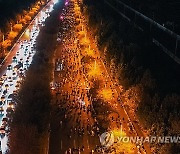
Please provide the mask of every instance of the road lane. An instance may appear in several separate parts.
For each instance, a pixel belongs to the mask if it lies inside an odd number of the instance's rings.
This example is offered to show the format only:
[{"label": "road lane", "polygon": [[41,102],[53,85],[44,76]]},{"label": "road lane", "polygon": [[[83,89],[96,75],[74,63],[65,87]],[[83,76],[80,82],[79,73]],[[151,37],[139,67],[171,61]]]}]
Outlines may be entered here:
[{"label": "road lane", "polygon": [[[0,113],[0,139],[1,145],[0,149],[2,150],[2,154],[9,150],[7,145],[8,139],[9,128],[8,127],[7,122],[11,113],[14,112],[16,105],[19,101],[14,99],[14,98],[20,86],[22,80],[25,76],[26,71],[30,65],[33,57],[36,52],[34,46],[36,43],[36,37],[37,37],[40,30],[39,26],[43,25],[43,23],[53,9],[53,5],[56,3],[52,1],[46,5],[46,7],[41,10],[22,35],[18,40],[17,42],[6,58],[3,63],[4,63],[2,67],[0,69],[0,105],[1,112]],[[24,37],[24,35],[27,39],[27,35],[26,31],[29,31],[27,41]],[[47,15],[43,12],[47,11]],[[6,121],[4,120],[7,119]]]},{"label": "road lane", "polygon": [[[60,16],[64,21],[64,27],[60,27],[64,30],[66,26],[70,25],[70,31],[60,32],[60,36],[59,40],[62,40],[62,44],[57,48],[55,55],[54,64],[55,68],[53,84],[53,95],[54,93],[53,105],[59,106],[56,112],[59,115],[52,118],[59,118],[56,122],[52,121],[52,132],[51,134],[50,153],[65,153],[75,151],[80,148],[84,147],[83,153],[94,151],[97,149],[97,146],[101,146],[99,139],[98,133],[94,133],[90,131],[84,131],[84,128],[88,128],[89,125],[94,126],[95,120],[92,114],[92,100],[88,98],[87,94],[89,89],[92,84],[92,80],[87,72],[86,73],[88,64],[85,64],[81,62],[84,53],[83,49],[79,43],[78,34],[76,28],[76,22],[72,23],[75,21],[74,15],[70,14],[72,13],[73,5],[71,5],[71,9],[63,11],[66,12]],[[101,71],[103,72],[103,76],[101,76],[104,82],[104,88],[109,88],[112,90],[114,98],[108,102],[110,108],[114,108],[117,113],[118,105],[117,101],[118,95],[115,91],[114,87],[111,87],[111,81],[109,76],[104,67]],[[126,116],[122,109],[120,108],[122,110],[120,114],[121,116],[123,122],[119,123],[112,122],[109,126],[121,127],[123,124],[123,130],[129,135],[133,133],[129,131],[128,121],[122,118]],[[103,65],[98,52],[95,47],[95,65],[101,65],[101,69]],[[87,111],[88,106],[91,106],[91,110],[88,114]],[[55,145],[56,143],[60,143],[60,146]],[[69,22],[65,21],[70,18]],[[90,48],[94,48],[92,45]],[[63,142],[63,148],[61,145]],[[117,118],[117,116],[112,116]],[[135,146],[135,151],[137,150]],[[84,112],[84,108],[86,109]],[[58,138],[54,137],[58,136]]]}]

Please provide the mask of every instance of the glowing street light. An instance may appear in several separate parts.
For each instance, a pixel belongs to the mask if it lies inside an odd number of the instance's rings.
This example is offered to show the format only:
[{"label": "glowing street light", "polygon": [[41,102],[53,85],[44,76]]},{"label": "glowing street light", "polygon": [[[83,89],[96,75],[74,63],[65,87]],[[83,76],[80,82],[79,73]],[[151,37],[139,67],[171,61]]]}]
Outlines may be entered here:
[{"label": "glowing street light", "polygon": [[106,88],[104,89],[103,89],[99,91],[98,96],[106,101],[111,101],[112,99],[112,90],[110,88]]},{"label": "glowing street light", "polygon": [[88,75],[91,77],[99,77],[100,79],[101,74],[101,70],[99,65],[98,65],[96,61],[95,62],[89,65],[89,70]]},{"label": "glowing street light", "polygon": [[31,39],[30,38],[30,30],[28,28],[24,34],[24,38],[27,40]]}]

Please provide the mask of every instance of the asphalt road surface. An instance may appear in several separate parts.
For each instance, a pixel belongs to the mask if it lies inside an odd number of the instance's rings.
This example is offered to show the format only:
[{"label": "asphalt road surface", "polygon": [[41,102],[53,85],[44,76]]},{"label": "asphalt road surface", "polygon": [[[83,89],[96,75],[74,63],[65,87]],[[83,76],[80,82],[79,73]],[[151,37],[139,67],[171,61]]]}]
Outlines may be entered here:
[{"label": "asphalt road surface", "polygon": [[[60,33],[59,31],[58,38],[59,44],[57,47],[54,57],[54,78],[52,84],[52,90],[53,96],[52,105],[53,107],[52,112],[50,140],[50,154],[59,153],[85,153],[83,154],[92,153],[105,153],[100,143],[99,136],[101,135],[100,128],[101,127],[94,113],[94,107],[92,102],[100,97],[106,101],[109,109],[103,112],[111,112],[110,117],[105,117],[104,122],[109,118],[109,130],[116,128],[123,131],[128,136],[138,136],[136,135],[144,136],[137,126],[135,127],[130,117],[121,102],[116,82],[112,80],[104,63],[102,56],[99,52],[95,41],[88,29],[84,18],[81,14],[77,3],[71,1],[65,8],[60,16],[61,21]],[[89,90],[97,79],[102,81],[100,94],[102,95],[93,98],[89,96]],[[136,144],[130,149],[131,153],[150,153],[149,145],[142,145]],[[82,62],[82,59],[87,56],[91,57],[89,62]],[[118,149],[116,149],[115,153],[118,153]]]}]

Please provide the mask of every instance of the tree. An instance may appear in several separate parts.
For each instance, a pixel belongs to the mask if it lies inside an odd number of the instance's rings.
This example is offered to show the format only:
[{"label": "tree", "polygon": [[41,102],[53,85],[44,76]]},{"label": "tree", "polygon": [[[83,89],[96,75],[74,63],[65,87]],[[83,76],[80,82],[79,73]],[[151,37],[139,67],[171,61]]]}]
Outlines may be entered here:
[{"label": "tree", "polygon": [[141,81],[140,81],[144,88],[148,90],[153,90],[155,87],[155,80],[152,78],[150,70],[147,69],[144,73],[141,79]]},{"label": "tree", "polygon": [[125,100],[124,104],[129,106],[131,110],[134,109],[132,110],[136,110],[139,105],[139,104],[142,100],[142,96],[143,88],[139,85],[135,85],[137,86],[133,86],[131,87],[127,90],[126,91],[123,95],[125,99]]}]

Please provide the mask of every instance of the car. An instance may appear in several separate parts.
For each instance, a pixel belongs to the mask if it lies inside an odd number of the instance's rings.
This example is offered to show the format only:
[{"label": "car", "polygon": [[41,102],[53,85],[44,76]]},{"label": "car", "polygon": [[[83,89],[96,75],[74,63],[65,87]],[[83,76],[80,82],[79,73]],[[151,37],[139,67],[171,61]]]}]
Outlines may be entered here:
[{"label": "car", "polygon": [[16,80],[17,76],[18,75],[14,72],[12,75],[12,79],[15,80]]},{"label": "car", "polygon": [[132,122],[137,123],[139,122],[135,120]]},{"label": "car", "polygon": [[2,121],[1,126],[5,128],[7,127],[7,121]]},{"label": "car", "polygon": [[3,85],[4,82],[3,78],[0,78],[0,83],[2,83]]},{"label": "car", "polygon": [[5,135],[6,131],[5,132],[5,128],[6,127],[2,126],[0,128],[0,135],[2,139]]},{"label": "car", "polygon": [[12,70],[12,65],[8,65],[7,68],[7,70]]},{"label": "car", "polygon": [[8,103],[8,107],[12,108],[14,110],[16,103],[12,101]]},{"label": "car", "polygon": [[16,55],[19,55],[21,53],[18,51],[17,50]]},{"label": "car", "polygon": [[18,64],[13,68],[17,70],[23,66],[24,65],[20,62],[18,62]]},{"label": "car", "polygon": [[1,97],[1,101],[5,101],[6,98],[5,95],[2,95]]},{"label": "car", "polygon": [[14,110],[15,109],[10,106],[8,106],[6,110],[7,113],[12,113]]},{"label": "car", "polygon": [[4,104],[4,101],[0,101],[0,106],[1,108]]},{"label": "car", "polygon": [[12,59],[12,62],[17,63],[17,57],[15,55]]},{"label": "car", "polygon": [[7,76],[6,74],[7,73],[3,74],[2,79],[5,80],[6,80]]},{"label": "car", "polygon": [[6,95],[8,91],[6,88],[3,92],[3,95]]},{"label": "car", "polygon": [[2,120],[2,122],[6,122],[7,123],[8,122],[8,118],[6,117],[5,116]]},{"label": "car", "polygon": [[12,77],[8,77],[8,81],[10,84],[11,87],[13,81]]},{"label": "car", "polygon": [[2,90],[3,83],[0,83],[0,92],[1,94]]},{"label": "car", "polygon": [[1,115],[4,114],[4,110],[2,106],[0,108],[0,113]]}]

